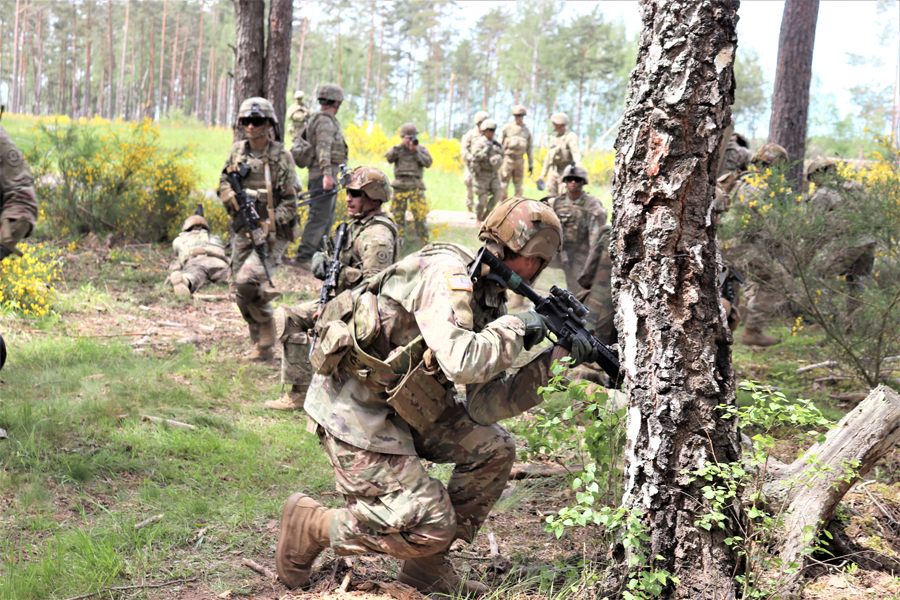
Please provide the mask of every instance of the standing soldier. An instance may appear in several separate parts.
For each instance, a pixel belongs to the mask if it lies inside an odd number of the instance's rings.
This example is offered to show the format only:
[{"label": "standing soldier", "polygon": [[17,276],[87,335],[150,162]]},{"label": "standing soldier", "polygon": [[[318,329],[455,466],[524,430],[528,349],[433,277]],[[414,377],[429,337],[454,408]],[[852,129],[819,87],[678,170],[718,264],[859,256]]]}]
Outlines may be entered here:
[{"label": "standing soldier", "polygon": [[[393,263],[398,256],[398,227],[382,210],[383,204],[391,200],[391,188],[385,175],[375,167],[356,167],[348,176],[346,203],[351,220],[340,255],[341,269],[335,295],[354,287],[364,279],[374,276]],[[314,326],[316,313],[320,310],[319,301],[314,300],[291,308],[280,307],[275,311],[276,335],[283,343],[282,366],[282,384],[292,386],[280,399],[266,402],[266,407],[278,410],[299,410],[303,408],[306,391],[312,376],[309,358],[310,339],[307,332]],[[318,251],[312,258],[312,272],[320,281],[326,278],[329,257]]]},{"label": "standing soldier", "polygon": [[264,285],[267,279],[266,268],[271,274],[279,262],[288,244],[294,240],[293,228],[297,215],[297,186],[294,161],[281,142],[270,140],[269,131],[278,124],[272,105],[266,98],[254,97],[244,101],[239,108],[238,125],[245,128],[246,139],[233,144],[225,164],[227,170],[246,164],[250,171],[241,184],[247,195],[253,202],[267,236],[266,260],[264,265],[248,232],[236,217],[240,209],[234,191],[224,173],[220,178],[219,197],[232,219],[232,254],[231,259],[232,283],[236,303],[249,328],[250,340],[255,346],[248,356],[251,360],[270,360],[275,339],[275,328],[270,300],[278,295],[271,290],[267,290]]},{"label": "standing soldier", "polygon": [[412,212],[416,235],[424,244],[428,239],[427,217],[428,207],[424,192],[426,188],[423,181],[423,169],[431,167],[433,160],[427,148],[419,144],[417,137],[418,131],[414,123],[405,123],[400,127],[401,143],[388,150],[386,154],[387,163],[394,165],[394,179],[392,183],[394,194],[391,210],[394,222],[399,226],[400,236],[405,236],[407,204]]},{"label": "standing soldier", "polygon": [[292,140],[298,137],[303,127],[308,123],[310,116],[308,108],[304,105],[305,93],[299,90],[294,93],[295,102],[287,109],[287,119],[290,123],[289,128],[290,135]]},{"label": "standing soldier", "polygon": [[31,234],[36,224],[38,209],[38,205],[31,172],[26,161],[4,128],[0,125],[0,262],[11,254],[22,255],[17,248],[18,243]]},{"label": "standing soldier", "polygon": [[462,136],[460,153],[464,166],[463,181],[466,187],[467,193],[466,206],[469,213],[473,212],[474,203],[474,183],[472,178],[472,174],[468,166],[471,159],[472,145],[481,135],[480,125],[489,116],[487,112],[483,111],[475,112],[474,118],[475,126]]},{"label": "standing soldier", "polygon": [[[542,401],[537,389],[548,381],[553,351],[549,347],[512,375],[506,373],[524,349],[530,349],[546,336],[544,318],[532,311],[506,315],[506,291],[487,278],[470,279],[466,268],[475,258],[467,248],[453,244],[433,244],[397,263],[353,294],[349,327],[340,317],[326,322],[324,336],[338,338],[331,333],[352,331],[312,380],[305,408],[335,472],[337,485],[346,500],[346,509],[327,509],[302,493],[291,494],[283,508],[275,563],[281,581],[292,589],[308,585],[314,560],[328,546],[338,555],[387,554],[403,560],[397,579],[424,593],[450,595],[488,592],[482,583],[462,580],[451,565],[447,551],[456,538],[471,543],[506,485],[515,455],[515,439],[497,423],[526,411]],[[503,203],[489,215],[479,235],[485,247],[525,281],[533,282],[559,248],[561,233],[558,221],[546,203],[518,198]],[[455,465],[447,485],[429,475],[423,461]],[[575,364],[597,358],[590,345],[576,337],[572,354]],[[466,403],[454,400],[455,384],[466,385]]]},{"label": "standing soldier", "polygon": [[577,135],[573,132],[567,130],[568,118],[565,113],[555,113],[549,118],[556,132],[550,136],[548,150],[538,182],[538,188],[542,190],[546,179],[546,192],[548,196],[556,196],[564,193],[565,189],[561,182],[560,172],[573,162],[581,163],[581,154]]},{"label": "standing soldier", "polygon": [[[309,190],[331,190],[335,188],[339,166],[347,163],[348,149],[339,122],[335,116],[339,110],[344,97],[343,89],[337,84],[325,84],[320,87],[317,94],[320,110],[310,117],[307,127],[307,141],[312,145],[313,159],[312,164],[309,168]],[[295,266],[308,271],[311,267],[310,262],[313,255],[319,248],[324,235],[330,230],[333,224],[337,198],[336,194],[328,198],[320,200],[309,205],[309,212],[295,260]]]},{"label": "standing soldier", "polygon": [[515,121],[506,123],[501,129],[498,140],[503,149],[504,156],[500,171],[504,197],[508,196],[508,187],[511,180],[514,184],[515,196],[523,196],[524,164],[524,156],[527,155],[528,161],[528,175],[533,176],[532,134],[524,122],[524,117],[527,113],[525,107],[521,105],[515,105],[511,111]]},{"label": "standing soldier", "polygon": [[582,277],[587,257],[597,245],[602,228],[606,222],[607,213],[598,200],[583,190],[588,181],[588,173],[582,166],[573,162],[562,171],[562,181],[566,192],[551,199],[550,203],[562,225],[564,242],[562,254],[557,255],[553,265],[564,270],[568,289],[575,294],[581,287],[577,281]]},{"label": "standing soldier", "polygon": [[182,231],[172,244],[176,257],[169,266],[171,273],[169,279],[174,288],[175,295],[185,298],[189,298],[207,283],[227,281],[229,264],[224,244],[218,236],[211,235],[208,223],[200,213],[187,218],[183,224]]},{"label": "standing soldier", "polygon": [[469,167],[472,178],[474,190],[477,197],[475,206],[476,222],[479,227],[487,215],[501,198],[503,192],[498,172],[503,159],[501,146],[494,138],[496,127],[496,122],[490,119],[486,119],[480,124],[481,135],[472,143]]}]

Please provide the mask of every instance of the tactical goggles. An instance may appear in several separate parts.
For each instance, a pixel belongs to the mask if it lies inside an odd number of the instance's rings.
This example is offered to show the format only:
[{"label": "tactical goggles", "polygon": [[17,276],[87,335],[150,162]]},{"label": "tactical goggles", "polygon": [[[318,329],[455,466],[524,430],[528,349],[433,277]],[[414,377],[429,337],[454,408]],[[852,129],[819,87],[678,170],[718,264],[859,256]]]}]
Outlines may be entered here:
[{"label": "tactical goggles", "polygon": [[239,124],[242,126],[247,126],[251,125],[255,127],[260,127],[267,123],[268,119],[265,117],[257,117],[241,117],[239,120]]}]

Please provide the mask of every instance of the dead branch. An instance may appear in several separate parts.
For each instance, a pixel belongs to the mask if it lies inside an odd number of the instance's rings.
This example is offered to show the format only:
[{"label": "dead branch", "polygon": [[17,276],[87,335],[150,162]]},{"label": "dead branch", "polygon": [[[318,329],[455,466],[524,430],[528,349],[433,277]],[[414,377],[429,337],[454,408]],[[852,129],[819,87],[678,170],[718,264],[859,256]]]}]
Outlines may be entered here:
[{"label": "dead branch", "polygon": [[818,368],[831,368],[839,366],[839,362],[832,360],[822,362],[818,363],[801,367],[795,370],[795,374],[800,374],[808,372]]},{"label": "dead branch", "polygon": [[182,583],[187,583],[197,581],[197,576],[189,579],[181,579],[169,581],[158,584],[145,584],[128,586],[112,587],[82,595],[74,597],[68,598],[65,600],[83,600],[83,599],[113,591],[120,591],[138,589],[152,589],[175,585]]},{"label": "dead branch", "polygon": [[138,414],[141,419],[157,423],[164,423],[169,426],[174,427],[183,428],[192,430],[196,430],[197,427],[189,424],[173,420],[166,419],[142,414]]},{"label": "dead branch", "polygon": [[159,514],[152,517],[146,519],[134,525],[135,530],[141,529],[155,522],[162,520],[165,516],[163,514]]},{"label": "dead branch", "polygon": [[568,476],[583,469],[583,465],[572,465],[571,467],[559,466],[547,466],[521,464],[513,466],[510,476],[510,480],[520,480],[528,478],[541,478],[559,476]]},{"label": "dead branch", "polygon": [[277,580],[277,575],[273,572],[252,560],[248,558],[244,558],[242,561],[242,565],[273,581]]}]

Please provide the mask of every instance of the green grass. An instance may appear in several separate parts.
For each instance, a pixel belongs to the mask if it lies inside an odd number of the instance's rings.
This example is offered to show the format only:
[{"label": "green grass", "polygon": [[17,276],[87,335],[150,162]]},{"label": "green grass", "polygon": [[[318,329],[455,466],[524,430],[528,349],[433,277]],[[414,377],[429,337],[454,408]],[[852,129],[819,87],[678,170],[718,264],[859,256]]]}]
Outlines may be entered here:
[{"label": "green grass", "polygon": [[[221,354],[196,355],[191,348],[160,358],[137,355],[129,347],[86,340],[43,338],[24,344],[14,333],[6,340],[15,350],[3,372],[0,425],[10,436],[0,444],[0,498],[6,499],[0,523],[0,599],[64,598],[127,582],[203,575],[209,578],[234,567],[226,560],[232,551],[269,555],[276,537],[262,528],[278,518],[281,503],[292,491],[302,490],[315,495],[331,485],[332,474],[314,436],[304,432],[304,420],[264,411],[262,401],[276,396],[279,387],[264,368],[216,358]],[[139,419],[142,413],[194,424],[195,431],[156,425]],[[163,520],[136,531],[133,524],[160,513]],[[207,529],[201,540],[196,533]]]}]

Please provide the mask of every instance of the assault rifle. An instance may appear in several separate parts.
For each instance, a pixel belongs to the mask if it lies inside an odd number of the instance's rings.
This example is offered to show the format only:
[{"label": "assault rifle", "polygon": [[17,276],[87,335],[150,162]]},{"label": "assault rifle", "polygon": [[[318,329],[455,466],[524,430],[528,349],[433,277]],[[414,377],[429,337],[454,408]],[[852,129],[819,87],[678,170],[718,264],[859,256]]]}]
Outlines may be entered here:
[{"label": "assault rifle", "polygon": [[[321,289],[319,301],[319,312],[330,301],[333,293],[337,287],[341,268],[340,255],[343,246],[347,231],[347,222],[339,224],[336,234],[332,259],[326,264],[326,276]],[[311,362],[311,358],[317,341],[318,331],[314,326],[308,357],[308,362]],[[328,237],[326,233],[324,240],[327,248],[328,242]]]},{"label": "assault rifle", "polygon": [[337,180],[334,187],[330,190],[319,189],[309,190],[298,195],[298,208],[304,206],[329,198],[338,194],[341,187],[345,187],[348,174],[344,163],[339,166],[339,172]]},{"label": "assault rifle", "polygon": [[[269,284],[274,287],[266,262],[267,256],[266,247],[267,243],[266,234],[260,224],[260,218],[256,210],[254,200],[247,196],[241,182],[250,173],[250,168],[245,162],[238,165],[228,165],[223,172],[227,179],[234,193],[239,209],[236,219],[238,227],[234,229],[235,235],[240,228],[244,228],[249,234],[255,250],[263,266]],[[269,226],[274,227],[274,222]]]},{"label": "assault rifle", "polygon": [[599,356],[597,363],[609,376],[614,386],[618,388],[621,384],[619,360],[609,347],[595,337],[586,329],[583,319],[589,312],[575,297],[572,293],[555,285],[551,288],[549,297],[542,297],[509,267],[485,248],[481,247],[474,261],[469,266],[468,275],[474,282],[483,277],[522,295],[534,304],[535,311],[546,318],[549,330],[556,336],[556,343],[567,350],[571,349],[573,339],[577,337],[587,339]]}]

